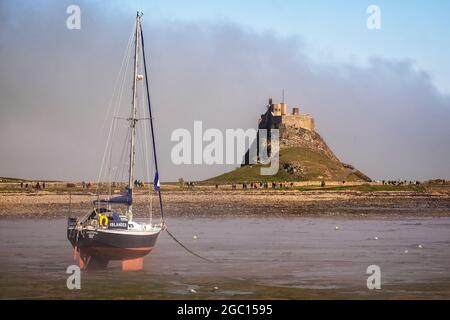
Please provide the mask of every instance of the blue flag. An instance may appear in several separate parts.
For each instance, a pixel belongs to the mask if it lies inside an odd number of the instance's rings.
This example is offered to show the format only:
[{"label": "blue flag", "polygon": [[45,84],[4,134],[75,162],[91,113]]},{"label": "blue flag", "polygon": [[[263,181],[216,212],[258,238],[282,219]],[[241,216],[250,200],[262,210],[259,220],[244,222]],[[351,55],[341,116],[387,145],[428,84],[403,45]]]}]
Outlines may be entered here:
[{"label": "blue flag", "polygon": [[158,172],[155,173],[154,182],[154,191],[159,191],[160,189],[160,184]]}]

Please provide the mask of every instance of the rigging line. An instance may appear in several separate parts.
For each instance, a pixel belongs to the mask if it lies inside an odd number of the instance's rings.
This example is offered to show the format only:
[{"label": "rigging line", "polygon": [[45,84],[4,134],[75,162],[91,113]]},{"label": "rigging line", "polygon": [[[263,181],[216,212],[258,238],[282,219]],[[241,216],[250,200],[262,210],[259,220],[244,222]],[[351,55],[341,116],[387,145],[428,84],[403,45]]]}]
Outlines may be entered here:
[{"label": "rigging line", "polygon": [[[149,209],[149,218],[151,224],[153,220],[153,213],[152,215],[153,205],[153,194],[152,185],[150,177],[149,176],[148,181],[149,184],[148,189],[149,206],[148,211]],[[151,161],[150,163],[150,167],[149,172],[152,172],[153,170],[153,166]]]},{"label": "rigging line", "polygon": [[[108,163],[109,161],[108,168],[108,175],[107,179],[109,186],[108,185],[109,193],[109,198],[111,198],[111,194],[112,188],[111,183],[112,185],[112,172],[111,174],[112,166],[112,156],[113,152],[112,143],[109,152],[109,156]],[[114,140],[114,136],[116,120],[114,118],[113,123],[113,137],[112,137]]]},{"label": "rigging line", "polygon": [[[107,118],[110,113],[113,104],[114,99],[116,96],[118,90],[120,94],[119,97],[120,97],[123,90],[124,83],[126,71],[128,70],[130,52],[131,50],[131,46],[133,33],[132,32],[129,38],[127,46],[125,50],[123,59],[115,82],[113,91],[104,122],[101,128],[103,129]],[[118,103],[114,109],[114,111],[113,116],[116,111],[117,111],[117,107],[120,105]],[[120,86],[119,81],[119,80],[122,76],[122,83]],[[125,72],[123,71],[125,66]]]},{"label": "rigging line", "polygon": [[[126,75],[127,72],[129,67],[131,52],[131,45],[128,52],[127,60],[127,64],[125,69],[125,73],[123,77],[122,83],[117,103],[113,116],[118,114],[120,109],[123,95],[125,85]],[[118,130],[116,130],[112,132],[111,141],[111,147],[112,149],[112,144],[115,138],[117,131]]]},{"label": "rigging line", "polygon": [[[117,104],[114,110],[113,116],[118,113],[121,103],[124,87],[126,76],[128,70],[131,52],[131,45],[133,36],[133,32],[132,32],[129,39],[127,47],[125,52],[124,61],[126,62],[125,66],[125,70],[122,76],[122,84],[119,90],[119,95]],[[102,178],[103,168],[105,164],[107,151],[108,151],[108,147],[112,149],[112,142],[110,142],[114,136],[113,125],[114,119],[112,119],[110,129],[108,134],[107,141],[101,163],[99,175],[98,176],[96,193],[98,193],[98,186],[101,179]],[[116,94],[116,87],[115,85],[112,97],[111,102],[113,101]],[[119,79],[123,68],[123,64],[119,70],[118,79]],[[112,105],[112,103],[108,109],[107,116],[109,113]]]},{"label": "rigging line", "polygon": [[[150,122],[152,137],[152,141],[154,160],[156,175],[158,175],[158,180],[159,178],[159,174],[157,158],[156,153],[156,148],[153,122],[151,105],[150,94],[149,92],[148,77],[146,59],[145,52],[144,39],[142,27],[140,29],[142,51],[144,67],[145,81],[147,97],[148,107],[149,112]],[[164,224],[164,215],[162,197],[160,187],[158,190],[158,194],[160,205],[162,223]]]},{"label": "rigging line", "polygon": [[[140,137],[143,135],[142,130],[141,122],[140,120],[142,115],[140,114],[142,113],[144,108],[143,107],[144,101],[143,97],[142,90],[139,90],[138,89],[137,105],[136,120],[137,120],[136,124],[136,128],[137,136]],[[140,165],[141,165],[140,169],[142,170],[142,174],[145,175],[145,157],[144,150],[143,139],[139,139],[138,141],[138,145],[136,147],[136,153],[139,154],[140,161],[141,161]],[[142,83],[140,81],[139,84],[139,89],[142,87]],[[140,72],[137,73],[140,74]]]},{"label": "rigging line", "polygon": [[122,150],[120,156],[118,160],[117,165],[118,170],[116,172],[115,180],[118,181],[122,182],[124,178],[125,174],[124,171],[127,164],[125,160],[126,156],[127,153],[128,155],[128,143],[130,132],[130,126],[123,124],[121,130],[125,130],[124,139],[121,145],[122,146]]},{"label": "rigging line", "polygon": [[[132,31],[128,40],[127,46],[126,46],[122,60],[121,66],[118,73],[114,86],[113,94],[111,97],[107,113],[107,115],[110,113],[113,103],[114,98],[116,93],[116,89],[118,89],[119,80],[124,66],[127,61],[128,53],[129,49],[131,46],[133,36],[133,32]],[[107,117],[106,116],[102,125],[102,132],[105,126]],[[134,30],[134,25],[133,28]]]},{"label": "rigging line", "polygon": [[127,143],[129,136],[129,128],[127,128],[127,133],[126,131],[125,139],[122,145],[122,151],[118,162],[117,167],[115,178],[115,180],[120,181],[122,181],[124,168],[125,166],[124,161],[125,163],[125,154],[128,149],[127,150],[128,143]]},{"label": "rigging line", "polygon": [[[122,75],[122,82],[120,87],[119,88],[119,93],[117,98],[116,105],[113,112],[113,116],[118,114],[118,113],[120,109],[124,90],[126,79],[126,75],[128,71],[130,63],[131,49],[131,45],[133,37],[133,32],[132,32],[129,39],[128,48],[127,48],[125,61],[126,61],[125,69]],[[107,144],[107,148],[104,150],[106,151],[108,147],[112,149],[113,148],[113,144],[112,144],[115,138],[116,132],[116,130],[113,130],[108,137]],[[105,166],[105,162],[103,159],[101,169],[100,176],[102,176],[103,168],[104,164]],[[112,123],[113,125],[113,120]]]},{"label": "rigging line", "polygon": [[131,58],[130,60],[132,50],[131,41],[134,35],[134,32],[132,32],[130,40],[130,44],[127,52],[127,56],[126,60],[127,62],[124,74],[123,73],[123,77],[121,87],[119,93],[120,93],[118,99],[116,108],[114,111],[114,112],[113,116],[117,116],[120,110],[121,105],[126,81],[126,75],[128,71],[129,65],[130,67]]},{"label": "rigging line", "polygon": [[193,255],[203,260],[209,262],[213,262],[211,263],[215,262],[198,254],[191,250],[182,243],[166,228],[165,229],[165,230],[172,239],[176,242],[183,248],[188,252]]},{"label": "rigging line", "polygon": [[[145,182],[145,180],[147,176],[146,171],[146,167],[148,167],[148,165],[146,161],[147,160],[145,152],[144,139],[139,139],[139,145],[137,149],[137,153],[139,154],[140,162],[143,178]],[[144,136],[145,138],[145,132],[143,127],[140,122],[138,122],[137,129],[137,136]],[[140,110],[138,110],[138,115],[140,112]]]},{"label": "rigging line", "polygon": [[[146,181],[149,181],[149,168],[148,164],[149,160],[147,156],[147,143],[146,134],[147,134],[146,130],[145,121],[144,123],[140,123],[138,124],[143,124],[138,126],[138,132],[139,136],[144,136],[144,139],[140,139],[140,143],[138,152],[140,156],[141,162],[141,168],[144,175],[144,179],[146,179]],[[149,206],[147,206],[148,212],[149,217],[151,217],[151,210]],[[150,191],[149,193],[144,195],[145,196],[150,196]],[[147,197],[147,200],[149,200],[149,197]],[[144,97],[139,97],[142,98]]]},{"label": "rigging line", "polygon": [[[149,156],[148,151],[148,147],[147,134],[150,134],[147,123],[147,121],[143,121],[139,127],[143,133],[141,135],[145,138],[140,139],[141,145],[141,150],[143,153],[144,160],[143,161],[142,169],[145,174],[146,181],[149,183],[147,192],[145,195],[148,201],[148,206],[147,206],[149,221],[151,225],[152,222],[152,208],[153,196],[151,180],[151,175],[150,174],[153,170],[152,162]],[[142,120],[147,120],[150,118],[147,115],[148,111],[146,108],[142,108],[143,116]],[[142,89],[140,97],[143,107],[145,104],[145,97]],[[150,167],[148,166],[150,162]]]},{"label": "rigging line", "polygon": [[128,128],[127,135],[126,133],[126,138],[124,142],[124,151],[123,158],[120,163],[119,165],[121,165],[121,173],[120,177],[121,181],[125,181],[128,185],[128,180],[126,176],[126,172],[129,165],[129,160],[128,155],[131,147],[128,142],[130,138],[131,132],[131,128]]},{"label": "rigging line", "polygon": [[[145,171],[145,175],[146,181],[150,182],[150,171],[148,162],[151,160],[148,157],[147,139],[145,138],[140,140],[144,140],[143,142],[143,146],[142,146],[144,162],[143,169]],[[152,218],[152,214],[151,209],[152,211],[151,200],[152,195],[151,192],[151,186],[149,183],[148,188],[147,192],[146,192],[148,215],[150,221],[151,223]],[[143,135],[146,137],[147,132],[146,127],[144,122],[142,130],[144,131]]]},{"label": "rigging line", "polygon": [[[148,148],[147,133],[151,134],[149,133],[147,129],[147,125],[145,120],[142,124],[141,128],[143,132],[143,137],[145,138],[140,140],[144,143],[142,150],[144,154],[144,160],[145,168],[143,168],[146,174],[145,175],[146,179],[149,183],[149,190],[147,199],[149,200],[148,212],[150,223],[152,222],[152,195],[150,181],[151,183],[150,175],[150,171],[149,164],[150,160],[148,156]],[[145,99],[143,90],[141,90],[142,107],[145,103]],[[144,120],[147,116],[148,110],[145,109],[147,108],[142,108]]]}]

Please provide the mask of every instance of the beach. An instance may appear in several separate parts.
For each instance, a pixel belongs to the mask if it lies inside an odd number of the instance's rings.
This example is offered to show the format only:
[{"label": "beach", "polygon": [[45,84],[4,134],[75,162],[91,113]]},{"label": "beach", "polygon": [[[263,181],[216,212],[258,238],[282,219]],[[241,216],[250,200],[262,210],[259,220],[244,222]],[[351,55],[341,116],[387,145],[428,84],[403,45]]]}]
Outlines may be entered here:
[{"label": "beach", "polygon": [[[400,191],[382,191],[366,192],[345,190],[341,191],[319,190],[312,191],[259,189],[255,190],[238,190],[206,188],[199,188],[191,190],[178,190],[174,188],[169,188],[163,194],[166,216],[194,216],[203,217],[226,216],[335,216],[362,218],[368,216],[373,217],[406,216],[450,216],[450,193],[447,189],[439,190],[426,190],[422,192]],[[92,203],[97,197],[92,193],[78,191],[73,193],[56,191],[17,192],[17,191],[0,193],[0,217],[62,217],[82,215],[92,208]],[[137,190],[134,200],[135,211],[137,216],[146,216],[150,202],[152,202],[154,214],[158,215],[157,209],[158,205],[156,196],[150,200],[148,195],[142,190]]]},{"label": "beach", "polygon": [[[169,230],[191,249],[214,262],[210,263],[191,256],[163,231],[152,253],[145,257],[144,270],[137,273],[121,272],[119,264],[113,262],[107,270],[82,274],[82,290],[69,291],[65,284],[66,268],[74,263],[73,250],[66,236],[67,216],[82,216],[93,209],[94,190],[53,188],[21,191],[16,188],[0,188],[0,240],[1,272],[0,281],[3,291],[0,298],[81,299],[313,299],[321,298],[338,299],[417,299],[450,298],[449,261],[450,194],[446,188],[422,188],[418,191],[393,190],[375,191],[303,189],[232,189],[227,186],[201,186],[183,190],[173,185],[163,185],[166,223]],[[150,200],[144,189],[138,189],[134,197],[133,209],[137,220],[148,217]],[[366,269],[371,265],[380,266],[382,273],[382,290],[368,290]],[[153,219],[159,219],[157,196],[152,196]]]}]

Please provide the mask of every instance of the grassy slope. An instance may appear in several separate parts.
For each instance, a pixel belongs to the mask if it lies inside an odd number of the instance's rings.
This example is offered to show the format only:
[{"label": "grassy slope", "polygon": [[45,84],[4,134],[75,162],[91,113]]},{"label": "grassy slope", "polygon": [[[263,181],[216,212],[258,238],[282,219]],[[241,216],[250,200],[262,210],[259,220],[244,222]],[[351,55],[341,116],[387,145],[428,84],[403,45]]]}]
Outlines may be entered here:
[{"label": "grassy slope", "polygon": [[337,181],[342,180],[350,181],[361,180],[357,173],[352,173],[351,170],[343,168],[340,163],[332,160],[319,153],[306,148],[298,147],[293,147],[280,150],[280,164],[285,163],[298,163],[304,168],[306,168],[306,174],[301,178],[290,174],[280,168],[277,174],[273,176],[264,176],[260,174],[261,165],[245,166],[219,176],[208,179],[207,182],[216,183],[229,183],[233,182],[238,183],[244,182],[277,181],[321,180],[325,172],[329,172],[331,177],[323,179],[326,180],[333,180]]},{"label": "grassy slope", "polygon": [[[0,181],[6,183],[13,183],[18,182],[20,183],[22,181],[26,181],[18,178],[2,177],[0,177]],[[28,179],[27,181],[29,181]]]}]

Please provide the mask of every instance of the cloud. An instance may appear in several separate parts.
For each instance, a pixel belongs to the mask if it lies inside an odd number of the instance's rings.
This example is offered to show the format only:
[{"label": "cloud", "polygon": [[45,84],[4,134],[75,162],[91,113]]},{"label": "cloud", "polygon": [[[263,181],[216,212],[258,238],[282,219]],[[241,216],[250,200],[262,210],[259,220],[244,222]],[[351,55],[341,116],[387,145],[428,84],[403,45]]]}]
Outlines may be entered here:
[{"label": "cloud", "polygon": [[[145,39],[151,66],[151,88],[156,121],[162,180],[191,179],[204,178],[231,169],[223,166],[175,166],[170,163],[170,151],[175,143],[170,142],[170,133],[177,128],[193,129],[193,120],[203,120],[204,128],[254,128],[269,96],[281,100],[281,90],[285,87],[287,104],[300,106],[301,111],[314,115],[319,132],[342,161],[353,164],[373,178],[404,178],[409,179],[450,178],[450,142],[450,98],[437,90],[426,72],[416,68],[412,60],[395,61],[378,58],[371,59],[366,66],[319,64],[308,59],[301,37],[281,38],[272,33],[257,33],[229,23],[216,24],[204,22],[154,21],[144,20]],[[99,170],[107,129],[101,130],[125,47],[132,28],[133,18],[120,12],[102,11],[97,5],[83,11],[82,30],[70,31],[65,28],[65,7],[63,3],[46,10],[35,8],[12,9],[6,5],[3,15],[10,18],[1,22],[0,101],[0,164],[0,175],[60,179],[96,179]],[[129,89],[124,97],[122,109],[125,114],[129,107]]]}]

